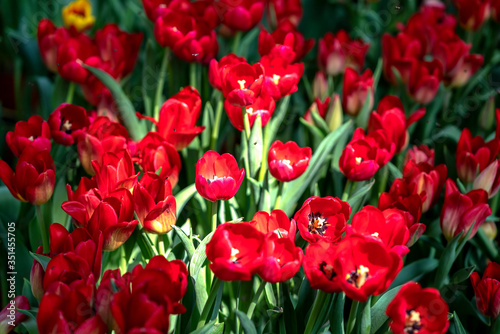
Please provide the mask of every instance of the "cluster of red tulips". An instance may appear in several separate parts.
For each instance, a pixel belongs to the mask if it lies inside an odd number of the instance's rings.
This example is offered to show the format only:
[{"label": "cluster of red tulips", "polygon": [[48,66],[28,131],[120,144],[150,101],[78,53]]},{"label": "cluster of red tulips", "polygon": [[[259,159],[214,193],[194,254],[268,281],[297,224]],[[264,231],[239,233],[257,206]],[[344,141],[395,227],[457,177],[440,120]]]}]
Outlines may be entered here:
[{"label": "cluster of red tulips", "polygon": [[[268,0],[143,0],[143,33],[128,33],[112,22],[97,29],[89,0],[76,0],[62,9],[63,27],[46,18],[38,23],[37,44],[49,77],[66,87],[67,98],[44,117],[36,114],[18,122],[6,135],[7,158],[0,160],[0,178],[15,200],[11,211],[19,210],[16,236],[31,257],[16,259],[33,263],[22,287],[16,287],[15,312],[6,307],[0,313],[0,332],[41,333],[260,333],[264,332],[345,333],[454,333],[500,331],[500,257],[496,239],[500,182],[500,112],[493,94],[480,99],[481,106],[452,125],[446,116],[485,74],[483,65],[493,68],[499,60],[481,32],[494,32],[500,15],[500,0],[453,1],[458,18],[439,0],[424,1],[421,7],[407,12],[404,22],[395,22],[396,35],[386,29],[377,40],[345,30],[323,33],[317,44],[317,57],[311,56],[315,41],[304,36],[301,22],[305,11],[300,1]],[[142,81],[144,108],[137,108],[126,95],[137,63],[147,66],[156,61],[154,47],[163,55],[153,95]],[[383,2],[359,0],[357,4],[332,1],[332,6],[366,21],[375,16]],[[143,40],[147,41],[145,56],[141,54]]]}]

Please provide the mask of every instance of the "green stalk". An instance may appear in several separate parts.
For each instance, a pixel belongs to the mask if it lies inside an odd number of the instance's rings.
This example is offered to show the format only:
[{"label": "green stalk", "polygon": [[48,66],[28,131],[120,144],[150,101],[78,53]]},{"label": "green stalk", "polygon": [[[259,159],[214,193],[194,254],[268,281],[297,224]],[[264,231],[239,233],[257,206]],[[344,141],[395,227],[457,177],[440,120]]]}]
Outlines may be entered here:
[{"label": "green stalk", "polygon": [[190,86],[194,87],[196,89],[200,90],[198,86],[197,88],[197,63],[193,62],[189,64],[190,68]]},{"label": "green stalk", "polygon": [[201,314],[200,319],[197,325],[197,329],[203,327],[206,323],[208,319],[209,314],[213,304],[214,304],[220,285],[224,282],[216,277],[213,282],[211,290],[205,305]]},{"label": "green stalk", "polygon": [[37,218],[40,228],[42,238],[43,250],[44,253],[49,253],[50,251],[50,247],[48,233],[48,227],[44,218],[41,206],[40,205],[36,205],[36,212]]},{"label": "green stalk", "polygon": [[353,300],[352,303],[350,312],[346,328],[346,334],[350,334],[353,333],[356,321],[356,316],[359,303],[358,301]]},{"label": "green stalk", "polygon": [[66,100],[66,102],[71,104],[72,103],[75,89],[75,83],[71,81],[69,84],[68,89]]},{"label": "green stalk", "polygon": [[244,130],[246,135],[246,139],[249,140],[251,132],[249,120],[248,115],[246,111],[246,107],[242,107],[242,111],[244,123]]},{"label": "green stalk", "polygon": [[263,181],[265,177],[267,169],[267,163],[269,139],[270,123],[269,121],[264,128],[263,141],[262,159],[261,166],[259,172],[259,182]]},{"label": "green stalk", "polygon": [[234,40],[232,50],[233,53],[235,54],[239,53],[236,51],[238,51],[241,40],[242,35],[242,31],[237,31],[234,37]]},{"label": "green stalk", "polygon": [[170,52],[170,48],[165,48],[165,51],[163,59],[161,64],[159,76],[157,88],[155,96],[154,113],[154,119],[158,120],[159,118],[159,113],[161,101],[164,85],[166,75],[166,71]]},{"label": "green stalk", "polygon": [[219,92],[218,96],[218,100],[216,110],[214,125],[213,125],[211,137],[210,150],[215,150],[216,148],[217,140],[219,133],[220,123],[222,115],[223,105],[223,99],[220,92]]},{"label": "green stalk", "polygon": [[158,237],[158,241],[159,251],[158,249],[159,255],[165,255],[165,247],[163,235],[159,235]]},{"label": "green stalk", "polygon": [[217,227],[217,214],[218,206],[218,202],[217,200],[213,202],[212,203],[212,231],[215,231]]},{"label": "green stalk", "polygon": [[352,187],[353,183],[352,181],[348,179],[346,183],[342,197],[342,201],[346,201],[349,197]]},{"label": "green stalk", "polygon": [[280,181],[278,181],[279,185],[277,196],[275,204],[274,209],[278,209],[281,200],[283,188],[284,183]]},{"label": "green stalk", "polygon": [[249,319],[251,319],[256,306],[263,291],[267,282],[263,280],[262,281],[259,286],[257,291],[254,296],[248,310],[247,315]]},{"label": "green stalk", "polygon": [[316,323],[318,317],[321,312],[321,310],[324,306],[327,295],[326,293],[320,290],[318,290],[308,321],[304,333],[312,333],[312,331]]}]

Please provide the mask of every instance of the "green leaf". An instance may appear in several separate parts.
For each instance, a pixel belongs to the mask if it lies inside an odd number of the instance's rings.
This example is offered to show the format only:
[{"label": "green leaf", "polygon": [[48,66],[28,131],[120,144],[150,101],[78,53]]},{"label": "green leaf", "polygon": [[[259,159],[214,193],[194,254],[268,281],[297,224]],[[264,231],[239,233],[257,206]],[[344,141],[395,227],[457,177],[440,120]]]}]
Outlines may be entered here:
[{"label": "green leaf", "polygon": [[451,322],[455,325],[453,326],[455,331],[453,332],[456,334],[468,334],[468,333],[463,326],[456,312],[454,310],[453,315],[453,322]]},{"label": "green leaf", "polygon": [[267,138],[267,147],[262,148],[267,152],[272,143],[273,143],[277,133],[286,114],[287,113],[291,95],[286,95],[281,101],[279,106],[275,112],[274,112],[273,116],[269,122],[269,138]]},{"label": "green leaf", "polygon": [[51,259],[51,258],[40,254],[32,253],[34,252],[29,252],[32,257],[38,262],[42,265],[43,270],[46,271],[46,268]]},{"label": "green leaf", "polygon": [[193,242],[187,234],[180,228],[178,226],[172,225],[172,227],[181,240],[188,254],[189,258],[191,258],[195,252],[195,248]]},{"label": "green leaf", "polygon": [[398,286],[394,288],[385,292],[371,308],[371,324],[370,333],[373,334],[377,332],[382,325],[386,322],[388,318],[385,312],[388,305],[393,299],[401,287],[402,286]]},{"label": "green leaf", "polygon": [[370,305],[371,301],[371,297],[370,296],[366,302],[361,304],[363,306],[360,311],[361,318],[360,325],[360,333],[368,333],[370,332],[371,324],[371,309]]},{"label": "green leaf", "polygon": [[463,268],[459,270],[454,274],[450,280],[450,284],[458,284],[464,281],[469,279],[469,278],[472,273],[476,268],[476,266],[470,266],[472,267]]},{"label": "green leaf", "polygon": [[215,325],[216,320],[212,321],[202,327],[191,332],[191,334],[203,334],[212,333],[212,330]]},{"label": "green leaf", "polygon": [[148,39],[145,50],[144,63],[142,74],[142,91],[144,102],[145,112],[147,116],[153,117],[153,111],[157,79],[158,74],[154,68],[155,60],[155,56],[154,45],[151,39]]},{"label": "green leaf", "polygon": [[328,125],[324,119],[320,116],[318,112],[313,110],[311,113],[312,118],[317,127],[323,131],[324,135],[327,135],[330,131]]},{"label": "green leaf", "polygon": [[205,276],[206,267],[204,267],[204,263],[206,259],[206,246],[213,236],[213,231],[210,234],[206,236],[198,246],[192,255],[189,267],[189,271],[191,276],[194,281],[194,284],[196,296],[196,303],[199,311],[201,315],[201,313],[206,302],[208,298]]},{"label": "green leaf", "polygon": [[358,189],[353,195],[349,197],[348,202],[351,207],[353,207],[361,201],[362,201],[365,196],[371,189],[375,183],[375,179],[372,180],[372,181]]},{"label": "green leaf", "polygon": [[294,181],[286,183],[283,190],[284,195],[280,203],[279,208],[285,211],[289,216],[294,209],[294,206],[304,192],[312,183],[313,179],[317,176],[322,166],[328,159],[329,154],[339,139],[344,136],[351,126],[352,122],[348,121],[337,129],[329,134],[321,143],[314,153],[310,161],[309,167],[303,175]]},{"label": "green leaf", "polygon": [[303,118],[302,117],[298,120],[311,132],[311,134],[320,140],[322,140],[325,136],[325,134],[316,126],[312,124],[311,124]]},{"label": "green leaf", "polygon": [[378,87],[378,83],[380,79],[382,71],[383,66],[383,59],[381,58],[378,59],[377,65],[373,74],[373,86],[376,90],[376,87]]},{"label": "green leaf", "polygon": [[241,325],[245,334],[257,334],[257,331],[252,321],[248,318],[246,314],[238,310],[235,311],[241,323]]},{"label": "green leaf", "polygon": [[21,324],[26,330],[29,334],[38,334],[38,328],[36,320],[36,314],[37,313],[33,314],[33,310],[25,310],[17,309],[17,311],[28,316],[28,319],[22,322],[21,323]]},{"label": "green leaf", "polygon": [[330,324],[330,328],[332,333],[345,333],[344,326],[344,316],[345,294],[341,292],[342,293],[337,293],[334,301],[332,310],[329,317]]},{"label": "green leaf", "polygon": [[372,111],[371,109],[372,109],[370,105],[371,92],[371,88],[368,88],[367,93],[367,95],[362,108],[357,117],[356,118],[356,125],[361,128],[366,129],[368,124],[369,117]]},{"label": "green leaf", "polygon": [[63,202],[67,200],[66,177],[62,176],[56,183],[54,191],[51,202],[52,206],[52,213],[53,221],[58,223],[64,226],[68,229],[70,227],[65,225],[68,220],[68,214],[62,210],[61,206]]},{"label": "green leaf", "polygon": [[136,141],[141,140],[146,134],[146,129],[143,123],[139,121],[135,113],[135,109],[127,96],[123,91],[120,85],[107,73],[99,69],[83,64],[82,66],[84,67],[94,74],[110,91],[113,96],[117,107],[122,117],[124,123],[132,139]]},{"label": "green leaf", "polygon": [[393,180],[394,180],[398,178],[402,178],[403,176],[401,170],[396,166],[393,163],[389,162],[388,162],[387,166],[389,170],[389,172]]},{"label": "green leaf", "polygon": [[428,258],[418,260],[404,266],[394,280],[389,289],[403,284],[410,281],[417,281],[425,274],[433,271],[437,268],[439,261],[436,259]]},{"label": "green leaf", "polygon": [[255,120],[252,128],[249,140],[248,147],[248,152],[250,172],[250,176],[253,178],[255,177],[261,165],[262,159],[263,146],[262,123],[261,117],[262,116],[258,115]]},{"label": "green leaf", "polygon": [[180,214],[187,203],[191,198],[191,197],[195,195],[197,191],[196,190],[195,184],[193,184],[185,188],[174,196],[176,200],[177,212],[177,216],[178,218]]},{"label": "green leaf", "polygon": [[202,119],[202,125],[205,126],[205,130],[201,133],[201,137],[202,147],[205,148],[209,147],[211,138],[212,130],[213,126],[214,128],[215,116],[214,111],[212,106],[210,102],[206,102],[205,105],[203,112]]}]

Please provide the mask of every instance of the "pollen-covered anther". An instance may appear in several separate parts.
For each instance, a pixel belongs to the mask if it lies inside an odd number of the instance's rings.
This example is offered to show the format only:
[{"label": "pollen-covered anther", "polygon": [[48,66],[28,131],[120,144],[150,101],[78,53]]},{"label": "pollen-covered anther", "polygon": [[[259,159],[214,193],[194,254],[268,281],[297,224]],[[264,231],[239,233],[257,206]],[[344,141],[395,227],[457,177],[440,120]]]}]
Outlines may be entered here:
[{"label": "pollen-covered anther", "polygon": [[421,328],[421,320],[420,313],[414,310],[408,310],[406,311],[405,324],[404,333],[413,334],[419,333],[419,332]]},{"label": "pollen-covered anther", "polygon": [[240,87],[241,90],[246,89],[245,84],[246,84],[246,80],[237,80],[238,83]]},{"label": "pollen-covered anther", "polygon": [[356,265],[354,270],[350,273],[346,275],[346,281],[357,288],[361,288],[365,283],[367,279],[369,276],[369,268],[366,267],[360,264],[359,269]]},{"label": "pollen-covered anther", "polygon": [[279,81],[281,77],[279,75],[275,74],[274,73],[272,78],[274,83],[274,84],[278,85],[279,83]]},{"label": "pollen-covered anther", "polygon": [[235,248],[231,248],[231,254],[230,261],[231,261],[235,263],[240,259],[236,256],[241,252],[239,250]]}]

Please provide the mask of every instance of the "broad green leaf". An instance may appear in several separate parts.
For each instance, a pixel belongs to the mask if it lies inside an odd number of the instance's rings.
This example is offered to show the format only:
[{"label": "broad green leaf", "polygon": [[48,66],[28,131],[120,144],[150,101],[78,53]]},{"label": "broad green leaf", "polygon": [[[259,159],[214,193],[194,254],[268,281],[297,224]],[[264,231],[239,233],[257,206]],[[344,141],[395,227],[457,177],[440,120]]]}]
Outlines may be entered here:
[{"label": "broad green leaf", "polygon": [[362,201],[365,196],[371,189],[375,183],[375,179],[372,180],[372,181],[367,184],[364,185],[356,191],[353,195],[349,197],[348,202],[351,207],[353,207],[361,201]]},{"label": "broad green leaf", "polygon": [[389,288],[390,289],[394,287],[398,286],[410,281],[416,281],[425,274],[433,271],[437,268],[439,261],[436,259],[428,258],[415,261],[403,267]]},{"label": "broad green leaf", "polygon": [[360,325],[360,333],[370,333],[371,323],[371,309],[370,305],[371,301],[371,298],[368,298],[368,300],[360,305],[363,306],[360,311],[361,318]]},{"label": "broad green leaf", "polygon": [[202,327],[195,330],[190,333],[192,334],[205,334],[212,333],[212,330],[215,325],[215,322],[217,321],[212,321]]},{"label": "broad green leaf", "polygon": [[456,312],[454,310],[453,314],[453,318],[452,320],[454,331],[455,334],[468,334],[468,333],[463,326]]},{"label": "broad green leaf", "polygon": [[396,166],[393,163],[389,162],[388,162],[387,166],[389,170],[389,172],[393,180],[398,178],[402,178],[403,176],[401,170]]},{"label": "broad green leaf", "polygon": [[209,147],[211,138],[212,130],[214,126],[214,121],[215,117],[213,108],[210,102],[206,102],[203,110],[202,117],[202,125],[205,126],[205,130],[201,133],[201,140],[202,146],[203,148],[207,148]]},{"label": "broad green leaf", "polygon": [[333,307],[329,317],[330,324],[330,328],[332,333],[345,333],[344,326],[344,317],[345,295],[343,292],[336,294],[335,299],[333,302]]},{"label": "broad green leaf", "polygon": [[325,120],[321,117],[317,111],[313,110],[312,109],[311,114],[312,118],[317,127],[326,135],[330,132],[328,125]]},{"label": "broad green leaf", "polygon": [[252,128],[251,133],[249,140],[248,147],[248,152],[250,172],[250,177],[254,178],[261,166],[262,158],[263,146],[262,123],[261,117],[262,116],[258,115],[255,120]]},{"label": "broad green leaf", "polygon": [[238,310],[235,311],[241,323],[241,325],[245,334],[257,334],[257,331],[252,321],[248,318],[246,314]]},{"label": "broad green leaf", "polygon": [[135,113],[135,109],[131,102],[118,83],[107,73],[99,69],[84,64],[83,66],[95,75],[110,91],[115,101],[117,107],[122,117],[124,124],[133,140],[137,141],[143,138],[146,134],[146,129],[143,122],[140,123]]},{"label": "broad green leaf", "polygon": [[320,140],[321,140],[325,137],[325,133],[324,133],[316,126],[310,123],[303,118],[300,118],[299,120],[311,133],[314,136]]},{"label": "broad green leaf", "polygon": [[42,265],[43,270],[46,271],[46,268],[51,259],[51,258],[40,254],[32,253],[34,252],[29,252],[32,257],[38,262]]},{"label": "broad green leaf", "polygon": [[372,91],[371,88],[368,88],[367,93],[367,95],[362,108],[357,117],[356,118],[356,122],[357,126],[366,129],[368,124],[369,118],[372,111],[371,109],[372,109],[370,105],[370,100]]},{"label": "broad green leaf", "polygon": [[195,195],[197,191],[195,185],[196,184],[191,184],[191,185],[185,188],[178,193],[174,195],[174,196],[176,200],[177,213],[176,213],[178,218],[180,214],[185,206],[191,198],[191,197]]},{"label": "broad green leaf", "polygon": [[208,298],[207,290],[206,286],[205,273],[208,267],[204,267],[204,263],[206,259],[206,246],[213,236],[213,232],[205,237],[194,252],[191,258],[189,269],[190,274],[194,281],[195,292],[196,294],[196,302],[200,315],[206,302]]},{"label": "broad green leaf", "polygon": [[388,318],[385,312],[388,305],[393,299],[401,287],[402,286],[398,286],[394,288],[385,292],[371,308],[371,324],[370,333],[372,334],[376,333],[379,328],[383,325]]},{"label": "broad green leaf", "polygon": [[458,284],[465,281],[469,279],[469,278],[472,273],[476,268],[476,266],[470,266],[472,267],[463,268],[459,270],[452,276],[450,280],[450,284]]},{"label": "broad green leaf", "polygon": [[36,313],[34,314],[33,310],[25,310],[17,309],[18,312],[25,314],[29,318],[21,323],[21,324],[26,330],[29,334],[38,334],[38,328],[36,320]]},{"label": "broad green leaf", "polygon": [[285,211],[289,216],[294,209],[294,206],[304,192],[310,185],[319,172],[324,163],[328,161],[328,157],[338,140],[343,136],[344,136],[351,126],[353,122],[349,121],[331,133],[326,137],[324,139],[314,153],[310,161],[309,166],[305,173],[297,179],[291,182],[285,184],[283,191],[283,196],[279,206],[279,208]]},{"label": "broad green leaf", "polygon": [[144,63],[142,74],[142,85],[141,85],[143,97],[144,102],[145,112],[147,116],[153,117],[153,109],[154,105],[155,93],[157,85],[158,75],[154,67],[155,61],[155,56],[154,45],[152,40],[148,39],[145,50]]},{"label": "broad green leaf", "polygon": [[266,139],[267,147],[262,148],[267,152],[272,143],[273,143],[277,133],[286,114],[287,113],[291,95],[286,95],[281,101],[279,106],[275,112],[274,112],[273,116],[269,122],[269,138]]},{"label": "broad green leaf", "polygon": [[187,253],[188,253],[189,258],[191,258],[195,252],[195,248],[193,242],[189,236],[180,228],[178,226],[172,225],[172,227],[181,240]]}]

